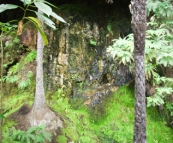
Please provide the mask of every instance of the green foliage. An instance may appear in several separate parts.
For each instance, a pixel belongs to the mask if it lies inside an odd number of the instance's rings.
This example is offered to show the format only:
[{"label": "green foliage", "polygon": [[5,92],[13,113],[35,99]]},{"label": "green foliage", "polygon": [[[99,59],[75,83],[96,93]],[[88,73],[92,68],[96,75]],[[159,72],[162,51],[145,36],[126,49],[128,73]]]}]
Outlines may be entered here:
[{"label": "green foliage", "polygon": [[97,42],[91,39],[90,42],[91,45],[96,46],[97,44]]},{"label": "green foliage", "polygon": [[4,118],[3,114],[0,113],[0,120]]},{"label": "green foliage", "polygon": [[35,51],[37,50],[34,50],[32,51],[25,57],[24,62],[25,64],[35,61],[37,52]]},{"label": "green foliage", "polygon": [[[149,97],[147,97],[147,105],[148,107],[153,106],[157,106],[162,105],[166,102],[164,101],[165,97],[166,97],[172,94],[173,92],[173,80],[172,78],[160,77],[159,74],[155,73],[154,76],[153,81],[153,85],[158,86],[160,86],[155,88],[156,91],[154,95]],[[167,105],[167,102],[166,103]]]},{"label": "green foliage", "polygon": [[[57,138],[57,142],[62,143],[66,143],[67,141],[73,143],[79,142],[86,143],[90,142],[95,143],[102,142],[100,143],[120,142],[118,143],[127,142],[132,142],[133,138],[134,106],[134,95],[133,86],[128,87],[124,86],[119,88],[117,92],[104,99],[102,104],[99,105],[92,108],[89,108],[81,105],[74,109],[72,104],[75,104],[76,100],[70,104],[68,99],[63,92],[63,88],[54,93],[51,92],[47,94],[47,101],[49,106],[60,115],[64,122],[64,127],[61,131],[61,134]],[[147,113],[147,142],[151,143],[155,141],[155,140],[164,143],[169,143],[173,140],[172,133],[171,129],[165,126],[165,124],[155,110],[151,107],[149,107]],[[27,101],[31,106],[34,98],[31,93],[25,91],[17,95],[6,97],[3,101],[3,107],[6,113],[4,116],[6,117],[12,113],[20,108],[23,103]],[[3,133],[4,143],[18,142],[22,142],[18,140],[13,141],[12,134],[13,130],[9,127],[16,125],[12,121],[8,121],[5,117],[3,127]],[[34,135],[27,132],[27,136],[23,131],[15,131],[19,133],[15,136],[17,137],[21,135],[26,139],[29,134],[29,138]],[[35,139],[35,137],[32,138]]]},{"label": "green foliage", "polygon": [[20,82],[18,86],[20,89],[24,89],[28,87],[31,83],[31,79],[33,76],[33,75],[32,71],[28,71],[27,78],[26,80]]},{"label": "green foliage", "polygon": [[3,143],[7,143],[11,142],[18,143],[42,143],[46,141],[52,142],[51,141],[51,137],[50,133],[49,133],[43,130],[45,130],[45,125],[39,125],[41,126],[36,126],[30,127],[27,131],[17,130],[13,127],[10,128],[3,133]]},{"label": "green foliage", "polygon": [[166,103],[166,108],[170,113],[171,116],[173,116],[173,103],[168,103],[170,102]]},{"label": "green foliage", "polygon": [[110,33],[111,29],[111,23],[108,23],[107,28],[107,29]]},{"label": "green foliage", "polygon": [[5,114],[3,115],[6,117],[12,113],[13,113],[22,107],[23,103],[25,103],[27,101],[28,104],[31,105],[33,98],[32,96],[29,97],[28,95],[24,94],[17,94],[19,95],[14,95],[12,99],[12,97],[7,97],[9,98],[4,99],[3,104],[3,109]]},{"label": "green foliage", "polygon": [[[48,17],[51,16],[62,22],[66,23],[64,19],[53,12],[51,7],[49,6],[54,6],[48,2],[44,0],[40,1],[36,0],[20,0],[23,2],[25,9],[19,6],[10,4],[1,4],[0,7],[0,13],[6,10],[10,9],[14,9],[19,7],[20,8],[23,10],[24,10],[24,15],[22,19],[22,20],[25,19],[29,20],[34,23],[34,24],[40,33],[43,39],[45,45],[48,45],[48,41],[46,36],[42,29],[41,30],[42,25],[37,18],[31,17],[25,17],[26,13],[26,11],[33,11],[37,16],[39,18],[46,24],[50,27],[56,30],[55,23]],[[34,10],[30,10],[29,7],[33,7],[33,6],[37,7],[40,12],[35,11]],[[21,34],[20,28],[21,30],[22,28],[22,24],[19,24],[18,27],[19,33],[17,34]]]},{"label": "green foliage", "polygon": [[[112,36],[113,34],[111,23],[108,23],[107,28],[107,29],[109,32],[109,34],[110,32]],[[108,35],[107,34],[107,36],[108,36]]]},{"label": "green foliage", "polygon": [[6,10],[12,9],[16,9],[18,6],[17,5],[9,4],[1,4],[0,7],[0,13]]},{"label": "green foliage", "polygon": [[65,136],[61,135],[59,135],[57,139],[57,142],[62,143],[67,143],[67,138]]},{"label": "green foliage", "polygon": [[[148,16],[151,11],[154,12],[153,16],[152,16],[150,21],[147,25],[148,27],[146,32],[145,55],[145,75],[148,82],[152,83],[152,85],[158,87],[156,88],[156,92],[154,95],[147,98],[148,104],[148,106],[153,106],[160,105],[165,103],[164,100],[166,96],[172,93],[173,93],[173,84],[171,84],[172,80],[171,78],[162,77],[159,75],[161,71],[158,71],[159,68],[164,69],[164,67],[172,67],[173,65],[173,53],[172,49],[173,31],[172,29],[173,27],[171,20],[173,15],[172,11],[173,7],[170,0],[159,1],[157,0],[148,0],[147,3]],[[130,34],[124,38],[115,39],[113,45],[109,46],[107,49],[107,53],[109,58],[112,57],[112,59],[119,62],[119,63],[123,63],[125,65],[129,65],[131,71],[133,72],[134,70],[134,61],[133,56],[134,58],[133,51],[134,51],[133,36],[134,35]]]},{"label": "green foliage", "polygon": [[[19,89],[24,89],[30,86],[28,85],[31,85],[31,80],[34,75],[32,71],[28,71],[26,75],[26,72],[25,75],[21,75],[21,71],[26,69],[25,68],[26,64],[28,64],[35,61],[36,57],[36,50],[33,50],[27,54],[25,58],[18,63],[11,67],[9,70],[7,75],[2,77],[2,81],[4,82],[11,83],[15,84],[14,83],[18,84]],[[24,78],[22,77],[27,76]]]},{"label": "green foliage", "polygon": [[128,36],[124,38],[120,38],[116,40],[114,40],[114,44],[113,45],[108,47],[107,50],[108,55],[111,56],[112,56],[113,60],[119,61],[119,63],[123,63],[125,65],[132,63],[133,59],[134,61],[132,53],[134,49],[133,44],[133,37],[132,37],[133,35],[131,34],[129,35]]},{"label": "green foliage", "polygon": [[14,30],[16,27],[17,29],[17,25],[13,24],[10,24],[15,21],[9,21],[11,22],[4,23],[0,22],[0,27],[2,36],[1,34],[2,38],[3,37],[7,36],[7,32]]},{"label": "green foliage", "polygon": [[160,87],[158,88],[154,88],[156,89],[156,93],[152,96],[151,97],[147,97],[147,105],[148,107],[152,106],[161,105],[165,103],[164,100],[165,97],[173,93],[173,88],[169,87]]},{"label": "green foliage", "polygon": [[[76,104],[77,100],[73,99],[74,101],[69,104],[69,99],[63,95],[63,90],[61,89],[54,93],[55,94],[49,93],[52,96],[48,98],[48,102],[50,107],[61,115],[64,121],[64,127],[61,132],[61,134],[57,138],[57,142],[63,143],[70,142],[74,143],[77,142],[87,143],[90,142],[95,143],[99,142],[104,143],[119,142],[117,143],[129,142],[127,143],[133,142],[133,138],[134,108],[134,91],[132,86],[128,87],[124,86],[120,88],[114,94],[109,96],[104,99],[101,105],[96,105],[93,107],[86,107],[81,104],[77,107],[72,104]],[[160,117],[154,109],[150,107],[150,108],[146,109],[150,112],[147,115],[147,142],[151,143],[155,141],[166,143],[171,143],[172,139],[172,130],[165,126]],[[155,132],[158,130],[160,132]],[[153,116],[149,115],[152,114]]]},{"label": "green foliage", "polygon": [[172,3],[171,5],[172,0],[165,0],[161,1],[157,0],[147,0],[147,14],[149,15],[151,11],[155,13],[157,17],[169,17],[173,16],[172,9],[173,11]]}]

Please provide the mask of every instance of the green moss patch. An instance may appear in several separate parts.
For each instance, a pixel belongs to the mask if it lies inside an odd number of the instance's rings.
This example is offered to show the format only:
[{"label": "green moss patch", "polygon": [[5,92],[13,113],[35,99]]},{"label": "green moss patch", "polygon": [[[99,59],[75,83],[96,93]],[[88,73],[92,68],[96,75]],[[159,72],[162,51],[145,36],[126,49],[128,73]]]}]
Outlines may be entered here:
[{"label": "green moss patch", "polygon": [[[105,98],[101,104],[94,107],[87,107],[82,105],[81,103],[73,108],[72,103],[73,102],[69,103],[69,99],[63,93],[61,89],[56,92],[51,92],[47,94],[47,102],[50,107],[51,108],[60,115],[64,122],[64,127],[61,131],[60,135],[56,137],[57,143],[76,142],[86,143],[90,142],[95,143],[101,142],[102,143],[110,143],[114,142],[119,143],[129,143],[133,142],[134,122],[134,92],[133,87],[122,86],[115,93]],[[161,117],[158,112],[156,108],[147,108],[147,143],[172,143],[173,138],[172,133],[173,135],[173,130],[165,125],[165,121]],[[14,110],[21,106],[21,102],[17,102],[17,100],[25,101],[26,99],[29,103],[33,103],[33,98],[29,98],[30,94],[28,91],[28,93],[24,93],[8,97],[12,100],[10,101],[6,99]],[[10,120],[5,119],[3,123],[3,131],[7,130],[7,128],[11,126],[15,126],[15,123]],[[12,101],[15,101],[12,106]],[[79,100],[74,100],[77,102]],[[21,96],[21,98],[18,97]]]},{"label": "green moss patch", "polygon": [[[99,142],[106,143],[110,143],[114,142],[121,143],[129,143],[133,142],[134,122],[134,91],[132,87],[122,86],[124,87],[119,88],[117,92],[104,99],[102,105],[99,105],[92,108],[88,108],[83,106],[74,109],[68,102],[68,99],[64,97],[62,98],[54,94],[52,97],[59,97],[58,99],[53,99],[56,103],[52,105],[52,108],[60,114],[61,114],[63,118],[65,123],[65,127],[62,131],[60,136],[56,138],[59,143],[61,142],[70,141],[86,143],[90,142],[95,143]],[[161,143],[171,143],[173,139],[172,135],[173,131],[171,128],[167,127],[160,117],[156,109],[154,108],[147,108],[147,142],[150,143],[156,142]]]}]

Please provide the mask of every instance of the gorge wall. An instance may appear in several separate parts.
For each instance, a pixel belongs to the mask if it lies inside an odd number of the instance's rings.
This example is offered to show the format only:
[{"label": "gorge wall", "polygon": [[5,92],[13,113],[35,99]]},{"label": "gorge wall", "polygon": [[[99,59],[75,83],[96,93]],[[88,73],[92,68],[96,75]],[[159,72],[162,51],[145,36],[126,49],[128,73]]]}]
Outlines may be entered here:
[{"label": "gorge wall", "polygon": [[[52,30],[46,30],[49,38],[49,46],[45,48],[44,58],[45,60],[44,64],[45,78],[45,86],[47,90],[53,90],[59,88],[63,88],[67,95],[69,95],[72,97],[78,95],[78,96],[86,94],[78,90],[94,89],[98,89],[99,91],[94,92],[92,96],[102,97],[104,94],[109,93],[110,88],[109,87],[122,85],[128,82],[132,77],[127,66],[120,65],[117,63],[106,57],[106,48],[111,44],[113,39],[125,36],[126,35],[131,32],[130,23],[130,15],[119,5],[113,4],[115,5],[99,4],[91,5],[87,3],[83,3],[79,4],[69,4],[61,5],[60,10],[56,11],[66,20],[68,24],[64,24],[57,21],[56,22],[58,29],[54,31]],[[102,86],[104,90],[100,90]],[[87,95],[89,94],[87,91]]]},{"label": "gorge wall", "polygon": [[[57,30],[53,30],[47,27],[45,31],[49,41],[49,45],[44,48],[44,75],[45,91],[55,91],[62,87],[65,94],[70,97],[83,97],[90,100],[85,100],[90,102],[85,104],[93,104],[99,102],[100,98],[105,95],[110,94],[114,87],[123,85],[133,78],[129,70],[128,66],[124,66],[114,62],[111,58],[107,57],[106,52],[106,48],[111,44],[113,39],[126,36],[127,34],[131,33],[131,25],[130,21],[131,17],[128,7],[129,2],[124,0],[125,1],[116,1],[112,4],[108,4],[104,2],[96,1],[95,2],[88,0],[89,1],[79,1],[75,1],[59,2],[59,5],[57,11],[55,12],[66,20],[68,24],[61,23],[57,20],[52,19],[56,24]],[[28,47],[32,50],[35,45],[34,39],[34,35],[35,31],[29,34],[32,38],[20,38],[23,44]],[[24,35],[22,36],[26,36],[27,31],[23,31]],[[28,25],[26,28],[33,27]],[[30,42],[31,44],[26,43]]]}]

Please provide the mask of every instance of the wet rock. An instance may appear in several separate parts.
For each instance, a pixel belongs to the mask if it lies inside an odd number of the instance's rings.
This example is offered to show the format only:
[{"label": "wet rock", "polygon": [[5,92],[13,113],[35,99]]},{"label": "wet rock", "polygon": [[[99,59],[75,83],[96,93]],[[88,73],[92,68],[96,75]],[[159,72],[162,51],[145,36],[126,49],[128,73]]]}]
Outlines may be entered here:
[{"label": "wet rock", "polygon": [[30,49],[32,49],[30,50],[36,49],[37,30],[35,26],[32,22],[28,21],[29,22],[25,23],[21,34],[20,36],[20,40],[23,45],[24,43],[24,46],[26,46]]},{"label": "wet rock", "polygon": [[106,85],[99,86],[96,88],[92,89],[88,89],[84,91],[81,92],[79,91],[76,93],[75,98],[82,97],[84,101],[83,105],[84,104],[85,105],[94,106],[94,105],[102,103],[102,98],[106,96],[111,94],[111,93],[116,91],[118,88],[118,87],[111,84],[104,84]]},{"label": "wet rock", "polygon": [[[97,7],[97,11],[91,14],[94,9],[89,6],[84,4],[85,6],[83,10],[78,7],[70,6],[62,6],[61,16],[67,20],[68,25],[56,22],[58,29],[55,31],[51,30],[47,30],[48,35],[50,41],[48,47],[45,47],[44,55],[45,87],[48,90],[57,89],[63,86],[63,90],[68,97],[72,96],[73,97],[81,95],[79,91],[90,89],[96,92],[90,95],[91,104],[100,103],[102,97],[111,92],[104,90],[102,91],[100,87],[110,84],[113,86],[119,86],[127,83],[131,79],[131,75],[127,66],[120,65],[111,60],[108,59],[105,52],[107,47],[111,44],[113,39],[119,37],[121,31],[120,24],[114,23],[115,19],[119,20],[117,16],[119,12],[117,10],[114,18],[109,19],[106,13],[110,13],[109,8],[104,12],[100,12],[99,7]],[[127,21],[123,18],[123,23],[128,26]],[[105,17],[104,22],[103,21],[103,17]],[[103,10],[101,5],[100,9]]]}]

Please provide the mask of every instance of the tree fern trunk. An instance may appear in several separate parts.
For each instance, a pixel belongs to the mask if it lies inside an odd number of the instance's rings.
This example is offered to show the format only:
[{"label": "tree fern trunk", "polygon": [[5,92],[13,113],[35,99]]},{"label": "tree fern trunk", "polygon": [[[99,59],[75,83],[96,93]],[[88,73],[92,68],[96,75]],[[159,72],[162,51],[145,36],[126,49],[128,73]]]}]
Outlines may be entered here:
[{"label": "tree fern trunk", "polygon": [[[36,84],[35,97],[34,104],[33,108],[36,109],[40,108],[46,105],[45,94],[43,80],[43,53],[44,45],[43,40],[39,32],[38,31],[37,38],[37,51],[36,64],[37,62],[36,69]],[[44,23],[42,21],[42,27],[44,27]]]},{"label": "tree fern trunk", "polygon": [[145,89],[145,78],[144,59],[145,41],[146,21],[146,0],[131,0],[131,8],[132,18],[132,22],[134,37],[134,44],[135,48],[134,50],[135,70],[135,114],[134,133],[134,143],[146,143],[146,116]]}]

